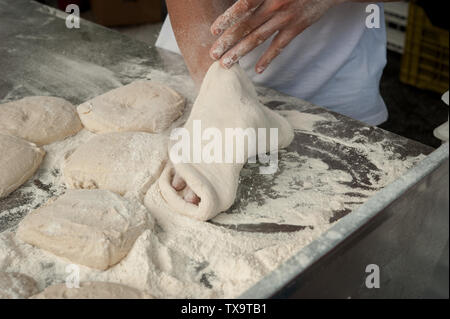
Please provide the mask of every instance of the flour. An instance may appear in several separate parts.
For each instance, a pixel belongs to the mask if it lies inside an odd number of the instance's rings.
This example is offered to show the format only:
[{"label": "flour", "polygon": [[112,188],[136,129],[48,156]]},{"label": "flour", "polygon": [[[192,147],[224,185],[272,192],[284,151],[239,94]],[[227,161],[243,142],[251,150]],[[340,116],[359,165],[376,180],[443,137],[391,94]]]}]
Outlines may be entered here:
[{"label": "flour", "polygon": [[[278,196],[271,198],[255,185],[250,192],[264,197],[264,206],[253,201],[237,214],[221,214],[212,222],[227,225],[263,222],[306,226],[300,231],[266,233],[254,232],[240,232],[210,223],[199,222],[171,212],[165,208],[156,183],[151,187],[147,197],[162,209],[152,209],[151,214],[157,222],[154,231],[147,229],[137,240],[129,254],[117,265],[105,271],[100,271],[80,266],[81,281],[103,281],[124,284],[146,292],[158,298],[230,298],[238,296],[302,248],[309,244],[331,226],[330,220],[334,212],[358,207],[368,197],[395,179],[423,158],[422,156],[403,159],[386,149],[386,143],[362,143],[364,136],[358,135],[350,139],[338,141],[347,144],[370,156],[371,160],[379,167],[380,171],[372,177],[375,189],[359,190],[360,201],[354,202],[353,189],[345,184],[353,178],[349,173],[338,169],[331,170],[328,164],[318,159],[310,158],[292,151],[283,151],[280,155],[285,160],[278,176],[262,176]],[[14,227],[0,234],[0,271],[19,272],[28,275],[37,281],[40,291],[51,284],[63,283],[68,275],[65,268],[70,262],[22,242],[14,237]],[[29,181],[20,191],[31,196],[27,204],[10,210],[5,213],[13,215],[20,209],[28,211],[44,202],[51,197],[60,195],[65,191],[60,182],[60,166],[65,155],[94,135],[84,130],[75,136],[60,142],[45,146],[47,155],[40,170],[35,178],[51,186],[47,192]],[[247,166],[241,174],[243,179],[253,170]],[[316,135],[325,140],[330,138],[310,130],[308,134]],[[302,180],[301,188],[292,183],[294,179]]]},{"label": "flour", "polygon": [[68,15],[67,13],[58,9],[48,6],[40,6],[35,10],[42,13],[49,14],[56,17],[60,19],[66,19]]},{"label": "flour", "polygon": [[[360,206],[370,197],[418,163],[425,156],[405,157],[395,152],[390,142],[383,139],[369,139],[371,128],[360,128],[347,137],[339,137],[326,133],[341,122],[331,114],[321,112],[308,113],[308,103],[302,116],[292,112],[287,118],[296,129],[296,146],[280,152],[279,171],[274,175],[259,175],[257,164],[247,164],[242,171],[236,205],[225,213],[219,215],[210,223],[199,222],[168,211],[161,198],[157,184],[153,184],[147,196],[158,208],[148,213],[157,221],[154,229],[147,229],[136,241],[130,252],[120,263],[104,272],[80,266],[81,281],[103,281],[123,284],[146,292],[158,298],[230,298],[238,296],[331,227],[336,220]],[[54,197],[66,193],[61,178],[61,166],[66,156],[95,135],[83,129],[77,135],[43,147],[47,154],[40,168],[34,177],[8,198],[8,202],[0,205],[0,253],[0,271],[23,273],[35,279],[40,290],[52,284],[63,283],[69,274],[65,271],[69,261],[15,239],[15,226],[26,214]],[[78,72],[74,81],[80,88],[68,93],[69,87],[62,88],[75,102],[82,102],[105,91],[105,87],[118,87],[122,79],[142,78],[166,84],[188,98],[188,105],[184,115],[171,126],[181,126],[186,119],[197,93],[194,84],[188,75],[169,74],[158,70],[151,70],[139,60],[118,66],[122,74],[116,77],[105,69],[97,69],[104,84],[97,86],[91,80],[83,84],[82,74],[92,68],[71,64],[70,70]],[[26,83],[27,88],[16,87],[5,99],[10,100],[29,92],[44,95],[37,83]],[[297,99],[271,94],[259,98],[266,104],[277,102],[298,106]],[[54,83],[68,76],[48,69],[51,75],[51,87],[60,90]],[[57,65],[68,62],[60,56],[56,58]],[[272,231],[260,231],[260,223]],[[329,236],[341,236],[329,232]],[[90,89],[80,89],[86,85]],[[306,265],[307,259],[300,261]],[[74,70],[81,67],[81,72]]]},{"label": "flour", "polygon": [[63,96],[69,101],[75,104],[82,102],[99,95],[110,89],[122,86],[122,82],[118,78],[114,72],[106,68],[90,62],[68,57],[62,54],[54,53],[49,52],[41,48],[37,48],[33,53],[34,59],[26,62],[22,67],[27,69],[27,73],[40,75],[35,77],[29,76],[14,83],[12,90],[1,100],[4,102],[12,101],[27,96],[51,95],[56,97]]},{"label": "flour", "polygon": [[309,131],[313,131],[315,125],[319,122],[336,121],[336,119],[330,114],[324,113],[323,115],[319,115],[306,113],[301,113],[297,111],[291,111],[278,111],[281,115],[285,116],[294,129],[304,130]]},{"label": "flour", "polygon": [[27,298],[39,292],[33,279],[27,276],[21,274],[15,273],[8,273],[0,272],[0,299],[18,299]]}]

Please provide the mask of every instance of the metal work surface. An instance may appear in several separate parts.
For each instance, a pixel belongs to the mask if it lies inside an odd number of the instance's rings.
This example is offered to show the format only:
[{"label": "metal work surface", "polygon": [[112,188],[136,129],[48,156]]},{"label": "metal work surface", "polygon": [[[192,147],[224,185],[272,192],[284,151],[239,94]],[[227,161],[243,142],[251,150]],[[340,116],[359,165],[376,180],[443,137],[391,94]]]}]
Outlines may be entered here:
[{"label": "metal work surface", "polygon": [[[388,191],[383,182],[389,174],[383,161],[395,160],[400,162],[409,158],[431,154],[431,148],[377,128],[369,126],[302,101],[265,88],[258,88],[263,103],[276,110],[296,110],[323,118],[309,130],[297,130],[294,142],[288,149],[280,152],[279,172],[272,176],[262,176],[257,173],[258,165],[248,164],[243,170],[236,203],[226,212],[213,219],[212,224],[240,231],[267,233],[300,231],[314,226],[302,222],[302,218],[278,214],[274,217],[270,212],[275,212],[282,203],[287,212],[302,209],[302,202],[297,201],[298,192],[314,191],[323,195],[325,200],[331,202],[338,195],[345,199],[342,205],[332,209],[327,223],[332,224],[345,216],[346,228],[339,228],[339,236],[328,245],[337,245],[344,237],[344,230],[351,234],[368,220],[354,220],[370,212],[374,214],[385,207],[374,207],[373,202],[380,204],[390,202],[380,193]],[[0,70],[3,75],[0,79],[0,103],[32,95],[51,95],[65,98],[74,104],[78,104],[114,88],[142,78],[153,79],[152,75],[161,75],[157,80],[167,78],[179,79],[175,88],[188,97],[191,106],[196,93],[190,85],[183,86],[188,74],[181,57],[146,45],[110,30],[83,20],[81,30],[67,29],[64,22],[65,14],[34,2],[25,0],[12,1],[0,0]],[[305,269],[321,256],[330,251],[332,246],[311,247],[307,248],[307,262],[296,264],[296,271],[284,269],[277,279],[269,278],[243,296],[249,297],[270,297],[296,277],[301,269]],[[0,201],[0,232],[13,227],[28,213],[29,209],[19,209],[30,203],[32,195],[19,189],[8,197]],[[341,172],[347,177],[337,184],[343,187],[344,193],[334,195],[332,186],[327,185],[327,178],[315,179],[309,184],[295,177],[295,172],[308,166],[310,161],[319,161],[325,172]],[[35,188],[51,196],[55,186],[43,183],[37,174],[31,182]],[[378,193],[376,200],[367,194]],[[280,183],[285,183],[286,188],[280,188]],[[14,207],[15,214],[8,213]]]},{"label": "metal work surface", "polygon": [[[66,29],[63,18],[64,14],[60,12],[30,1],[15,1],[13,5],[8,1],[0,1],[0,57],[0,70],[9,76],[0,78],[0,103],[32,95],[52,95],[62,97],[73,103],[78,104],[118,86],[146,76],[152,70],[162,70],[171,76],[187,75],[187,71],[180,57],[133,40],[118,33],[83,20],[81,30]],[[259,88],[259,92],[264,103],[270,107],[285,110],[293,109],[312,114],[318,114],[325,118],[332,119],[319,122],[314,128],[314,133],[297,131],[295,140],[285,153],[281,153],[280,172],[271,179],[263,180],[256,172],[257,166],[247,165],[246,169],[247,173],[242,179],[237,202],[227,213],[213,222],[238,230],[270,232],[299,230],[310,225],[278,225],[281,221],[273,220],[256,224],[244,218],[248,203],[257,201],[260,206],[265,204],[264,194],[283,200],[283,194],[273,190],[274,180],[292,163],[297,162],[298,158],[290,156],[292,152],[311,158],[318,158],[329,166],[330,170],[341,169],[352,176],[352,181],[348,183],[351,189],[348,202],[359,204],[366,196],[360,192],[369,189],[376,191],[377,187],[371,184],[369,175],[381,170],[368,158],[354,147],[339,143],[340,140],[349,139],[359,134],[362,139],[361,143],[373,144],[382,141],[382,149],[388,149],[404,158],[430,153],[430,148],[374,127],[369,127],[348,118],[327,111],[295,98],[288,97],[271,90]],[[5,200],[0,201],[0,213],[14,206],[20,205],[26,198],[19,190]],[[8,216],[7,220],[0,218],[0,231],[15,225],[26,212],[12,216]],[[335,210],[336,219],[351,211],[353,205]],[[292,180],[293,189],[297,190],[302,187],[302,181]],[[235,218],[236,214],[240,214],[239,219]]]},{"label": "metal work surface", "polygon": [[[342,219],[334,226],[272,273],[242,295],[241,298],[425,298],[432,283],[434,271],[444,250],[448,250],[449,200],[449,144],[446,143],[401,178],[376,194],[356,210]],[[366,282],[368,265],[377,265],[380,271],[380,284],[378,289],[368,289]]]}]

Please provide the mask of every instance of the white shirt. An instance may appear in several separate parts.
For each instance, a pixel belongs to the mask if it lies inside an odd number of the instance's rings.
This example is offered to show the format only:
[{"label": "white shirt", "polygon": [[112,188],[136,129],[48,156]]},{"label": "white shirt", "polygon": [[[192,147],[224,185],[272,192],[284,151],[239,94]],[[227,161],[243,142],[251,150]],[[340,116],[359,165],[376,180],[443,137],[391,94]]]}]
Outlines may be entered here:
[{"label": "white shirt", "polygon": [[[275,89],[286,94],[300,98],[371,125],[378,125],[385,121],[388,116],[387,110],[379,91],[379,83],[386,61],[386,32],[384,24],[383,6],[379,4],[381,17],[380,28],[370,29],[366,27],[366,10],[367,4],[355,3],[345,3],[332,8],[317,22],[294,39],[261,75],[254,72],[254,67],[259,58],[271,43],[270,39],[241,59],[240,63],[255,83]],[[155,46],[157,46],[180,54],[169,19],[167,17]]]}]

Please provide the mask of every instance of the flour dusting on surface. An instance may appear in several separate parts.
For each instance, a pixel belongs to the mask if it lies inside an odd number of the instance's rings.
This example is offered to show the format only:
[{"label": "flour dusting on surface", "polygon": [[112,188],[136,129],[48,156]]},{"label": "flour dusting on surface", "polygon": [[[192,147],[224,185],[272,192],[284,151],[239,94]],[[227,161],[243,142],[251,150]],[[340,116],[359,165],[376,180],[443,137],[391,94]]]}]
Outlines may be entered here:
[{"label": "flour dusting on surface", "polygon": [[[300,154],[289,149],[280,152],[280,171],[274,175],[254,175],[257,165],[248,163],[241,174],[241,184],[246,184],[245,180],[254,181],[243,188],[248,194],[238,194],[239,208],[235,207],[217,217],[210,223],[199,222],[171,212],[162,200],[157,183],[153,184],[145,199],[150,214],[156,221],[156,228],[146,230],[137,240],[129,254],[120,263],[105,271],[100,271],[80,266],[81,281],[104,281],[124,284],[145,291],[158,298],[228,298],[237,297],[301,249],[318,237],[337,220],[336,212],[348,212],[359,206],[377,191],[394,180],[423,158],[422,156],[403,158],[388,150],[385,141],[374,143],[364,142],[364,135],[356,135],[351,138],[332,141],[353,149],[367,156],[377,168],[373,176],[368,175],[364,182],[372,187],[358,188],[356,197],[353,180],[360,178],[344,169],[333,168],[323,160]],[[18,220],[9,225],[9,229],[0,234],[0,271],[19,272],[34,278],[41,290],[52,284],[64,282],[67,275],[65,269],[70,262],[15,239],[14,232]],[[53,197],[63,194],[65,190],[60,180],[61,163],[66,155],[95,135],[84,130],[75,136],[60,142],[45,146],[47,155],[37,175],[18,191],[29,200],[23,205],[1,212],[0,217],[22,215]],[[309,123],[306,129],[296,129],[297,135],[317,136],[322,142],[333,139],[316,132],[317,125]],[[271,232],[257,232],[250,225],[264,224],[289,227]],[[243,231],[240,226],[250,227]]]},{"label": "flour dusting on surface", "polygon": [[[121,262],[104,272],[80,266],[81,280],[113,282],[130,286],[145,291],[158,298],[228,298],[237,297],[327,230],[339,219],[363,204],[368,198],[403,174],[421,160],[425,155],[405,156],[397,152],[403,142],[394,145],[373,128],[360,127],[345,136],[335,136],[335,132],[341,132],[341,121],[332,114],[306,104],[299,106],[298,99],[277,95],[273,92],[259,96],[263,103],[280,111],[295,129],[296,137],[292,146],[279,152],[279,171],[273,175],[259,175],[259,164],[247,164],[241,173],[236,203],[228,210],[207,223],[190,219],[172,212],[165,206],[156,183],[152,185],[145,198],[150,214],[156,221],[155,227],[147,229],[137,240],[130,252]],[[67,276],[66,267],[71,262],[15,239],[16,226],[27,213],[66,191],[60,176],[64,158],[95,135],[84,129],[76,135],[44,147],[47,154],[40,168],[32,179],[0,203],[0,271],[23,273],[35,279],[40,290],[50,285],[64,282]],[[173,74],[149,68],[145,61],[139,58],[118,64],[113,72],[105,68],[94,68],[71,61],[62,56],[51,56],[56,66],[63,65],[77,73],[72,82],[79,84],[79,91],[64,86],[63,93],[79,103],[134,79],[146,79],[166,84],[186,97],[188,102],[185,114],[171,126],[181,126],[188,116],[197,92],[193,82],[187,74]],[[47,95],[38,83],[29,82],[15,86],[3,100],[13,100],[26,94]],[[55,70],[46,69],[51,85],[67,75]],[[294,105],[304,112],[284,110],[284,105]],[[99,74],[100,86],[95,83],[97,76],[92,70]],[[135,193],[135,200],[142,200]],[[133,199],[133,194],[126,195]]]}]

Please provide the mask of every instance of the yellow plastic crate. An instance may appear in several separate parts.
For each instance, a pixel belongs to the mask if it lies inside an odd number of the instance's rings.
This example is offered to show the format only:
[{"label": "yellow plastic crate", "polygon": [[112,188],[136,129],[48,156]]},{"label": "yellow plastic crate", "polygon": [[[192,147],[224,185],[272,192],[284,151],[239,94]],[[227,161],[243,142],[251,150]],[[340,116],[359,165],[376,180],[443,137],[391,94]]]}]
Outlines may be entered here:
[{"label": "yellow plastic crate", "polygon": [[433,26],[423,9],[415,3],[410,3],[408,21],[406,32],[405,50],[403,55],[400,76],[402,82],[422,89],[426,89],[442,93],[448,90],[449,86],[449,31]]}]

